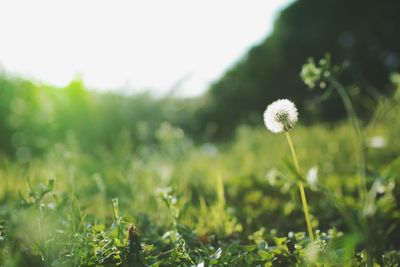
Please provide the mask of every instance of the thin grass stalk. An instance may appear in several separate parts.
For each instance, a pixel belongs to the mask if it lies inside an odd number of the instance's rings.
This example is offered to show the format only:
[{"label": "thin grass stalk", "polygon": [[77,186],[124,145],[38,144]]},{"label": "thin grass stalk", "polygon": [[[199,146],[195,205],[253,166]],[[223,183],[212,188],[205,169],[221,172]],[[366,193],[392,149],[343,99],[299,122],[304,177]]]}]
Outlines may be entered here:
[{"label": "thin grass stalk", "polygon": [[357,167],[359,178],[359,191],[360,197],[362,201],[366,200],[367,193],[366,176],[366,165],[365,144],[365,140],[363,135],[353,106],[350,98],[342,84],[333,78],[330,80],[333,86],[336,90],[341,98],[347,113],[349,121],[352,126],[356,136],[358,143],[358,147],[356,155]]}]

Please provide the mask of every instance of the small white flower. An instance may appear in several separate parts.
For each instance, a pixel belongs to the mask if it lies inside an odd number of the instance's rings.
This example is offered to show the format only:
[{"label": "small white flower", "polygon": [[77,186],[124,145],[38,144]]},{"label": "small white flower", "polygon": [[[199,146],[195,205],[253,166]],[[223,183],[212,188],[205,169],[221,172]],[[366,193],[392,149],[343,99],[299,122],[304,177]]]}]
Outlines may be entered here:
[{"label": "small white flower", "polygon": [[313,167],[309,169],[306,176],[307,180],[307,181],[310,186],[315,188],[317,184],[318,178],[318,168],[317,166],[313,166]]},{"label": "small white flower", "polygon": [[266,178],[268,182],[272,185],[274,185],[278,182],[277,181],[279,175],[279,171],[275,168],[273,168],[269,170],[266,174]]},{"label": "small white flower", "polygon": [[298,112],[296,107],[294,103],[287,99],[279,99],[268,106],[263,115],[265,125],[271,132],[278,133],[291,130],[294,126],[298,119]]},{"label": "small white flower", "polygon": [[386,141],[384,137],[382,136],[376,136],[369,138],[367,141],[367,146],[371,148],[384,148],[386,145]]}]

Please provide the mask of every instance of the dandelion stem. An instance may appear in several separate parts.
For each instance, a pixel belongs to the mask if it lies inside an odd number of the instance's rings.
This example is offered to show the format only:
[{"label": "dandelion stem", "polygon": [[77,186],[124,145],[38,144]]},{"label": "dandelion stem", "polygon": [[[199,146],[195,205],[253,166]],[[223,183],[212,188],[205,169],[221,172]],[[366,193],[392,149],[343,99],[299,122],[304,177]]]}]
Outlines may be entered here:
[{"label": "dandelion stem", "polygon": [[[303,182],[299,180],[298,184],[304,213],[307,226],[308,233],[311,241],[314,241],[314,237],[312,228],[311,223],[308,206],[305,192]],[[287,139],[291,152],[292,157],[296,170],[301,175],[301,171],[296,152],[291,138],[289,133],[286,130],[285,132]]]},{"label": "dandelion stem", "polygon": [[291,152],[292,158],[296,169],[300,174],[301,172],[301,170],[298,161],[297,154],[296,154],[294,146],[290,135],[289,132],[285,131],[285,132],[287,139]]},{"label": "dandelion stem", "polygon": [[307,226],[309,235],[312,242],[313,240],[314,242],[314,237],[312,228],[311,223],[308,207],[307,201],[306,197],[303,183],[301,181],[298,183],[302,202],[303,208]]}]

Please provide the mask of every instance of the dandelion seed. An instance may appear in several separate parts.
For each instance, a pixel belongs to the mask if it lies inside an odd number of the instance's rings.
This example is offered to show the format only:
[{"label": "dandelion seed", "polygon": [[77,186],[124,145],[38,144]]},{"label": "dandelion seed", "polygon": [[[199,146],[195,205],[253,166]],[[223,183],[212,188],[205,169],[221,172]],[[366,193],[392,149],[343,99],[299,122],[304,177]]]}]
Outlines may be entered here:
[{"label": "dandelion seed", "polygon": [[269,105],[263,115],[265,125],[270,132],[279,133],[284,131],[287,132],[293,128],[298,119],[298,112],[296,107],[294,103],[287,99],[279,99]]}]

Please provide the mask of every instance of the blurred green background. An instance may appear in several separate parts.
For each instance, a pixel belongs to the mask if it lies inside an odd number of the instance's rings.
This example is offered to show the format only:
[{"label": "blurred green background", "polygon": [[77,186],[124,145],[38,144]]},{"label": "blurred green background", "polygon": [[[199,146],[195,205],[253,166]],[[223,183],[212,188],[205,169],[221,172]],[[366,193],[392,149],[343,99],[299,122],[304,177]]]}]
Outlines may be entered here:
[{"label": "blurred green background", "polygon": [[261,125],[260,117],[267,104],[279,98],[291,98],[300,109],[302,123],[313,123],[319,121],[329,122],[344,118],[345,113],[338,96],[334,95],[322,102],[315,98],[325,92],[320,90],[308,91],[302,83],[299,73],[302,66],[309,57],[322,58],[326,52],[332,53],[332,58],[335,63],[346,63],[346,68],[342,75],[343,83],[350,88],[350,93],[359,115],[363,118],[370,118],[374,112],[380,97],[393,95],[394,91],[389,79],[390,74],[399,70],[400,62],[400,44],[399,31],[400,19],[397,13],[399,5],[398,1],[309,1],[296,1],[283,10],[276,20],[272,34],[261,43],[253,47],[237,64],[233,66],[202,95],[194,98],[164,97],[153,98],[150,94],[143,93],[127,97],[117,93],[94,93],[86,89],[82,81],[73,81],[66,88],[56,88],[3,73],[1,77],[0,99],[1,103],[1,150],[10,155],[15,156],[18,149],[22,147],[31,154],[42,151],[58,142],[66,140],[67,136],[74,135],[82,146],[110,145],[118,133],[125,129],[129,131],[131,138],[135,145],[154,143],[155,129],[164,121],[181,128],[196,140],[204,141],[213,138],[229,139],[239,124]]}]

